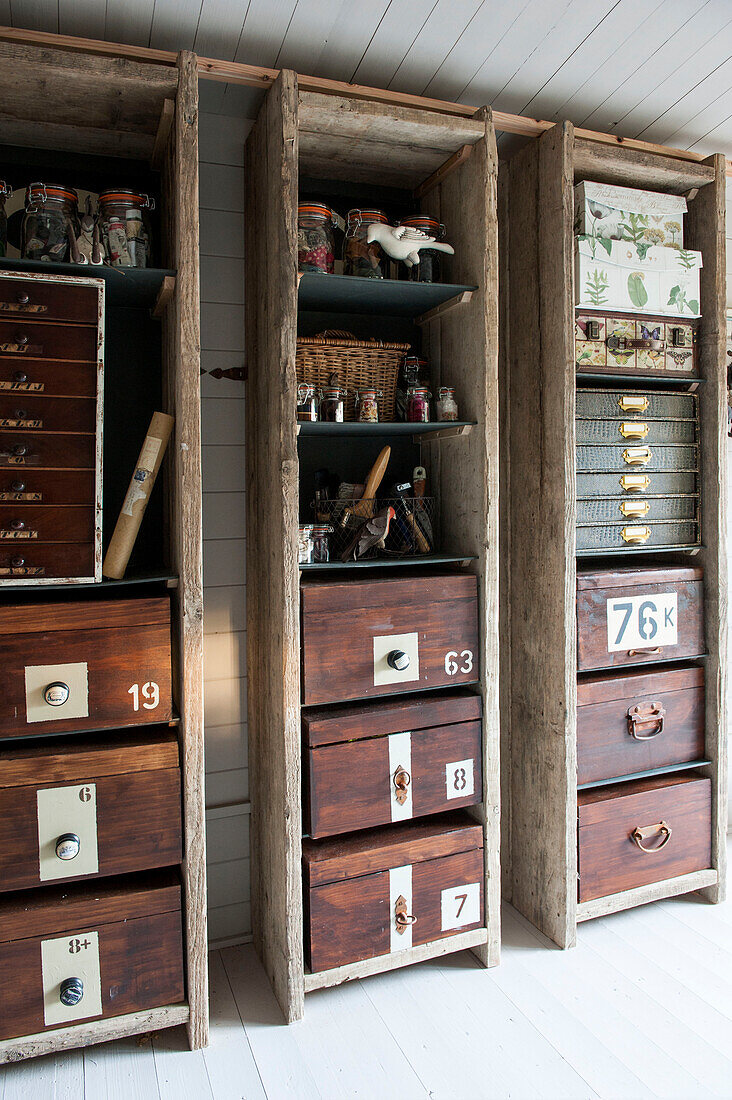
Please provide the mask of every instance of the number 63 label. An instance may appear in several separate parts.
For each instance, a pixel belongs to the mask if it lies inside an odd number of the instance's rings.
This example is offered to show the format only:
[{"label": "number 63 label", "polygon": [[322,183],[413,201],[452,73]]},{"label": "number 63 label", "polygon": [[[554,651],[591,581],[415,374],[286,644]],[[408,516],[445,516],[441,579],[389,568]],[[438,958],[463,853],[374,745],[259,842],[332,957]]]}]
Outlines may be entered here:
[{"label": "number 63 label", "polygon": [[618,597],[607,601],[608,652],[635,649],[654,648],[677,644],[678,638],[677,605],[677,593],[669,592],[650,596]]}]

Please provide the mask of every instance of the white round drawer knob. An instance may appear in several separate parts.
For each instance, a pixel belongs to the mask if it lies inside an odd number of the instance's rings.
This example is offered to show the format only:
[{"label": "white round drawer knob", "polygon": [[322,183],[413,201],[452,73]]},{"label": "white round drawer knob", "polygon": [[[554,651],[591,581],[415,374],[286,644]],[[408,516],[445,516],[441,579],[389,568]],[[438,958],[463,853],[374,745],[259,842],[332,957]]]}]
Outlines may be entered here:
[{"label": "white round drawer knob", "polygon": [[65,861],[72,860],[79,854],[80,848],[80,839],[75,833],[66,833],[57,838],[55,848],[56,856],[60,859]]},{"label": "white round drawer knob", "polygon": [[60,681],[49,684],[44,690],[44,698],[46,703],[51,706],[62,706],[68,699],[70,694],[70,690],[68,685]]},{"label": "white round drawer knob", "polygon": [[409,656],[404,652],[400,650],[392,650],[387,657],[387,662],[389,666],[398,671],[403,671],[409,668],[410,662]]},{"label": "white round drawer knob", "polygon": [[84,990],[83,982],[80,978],[72,977],[63,981],[60,986],[59,998],[62,1004],[68,1007],[72,1007],[77,1005],[82,1001]]}]

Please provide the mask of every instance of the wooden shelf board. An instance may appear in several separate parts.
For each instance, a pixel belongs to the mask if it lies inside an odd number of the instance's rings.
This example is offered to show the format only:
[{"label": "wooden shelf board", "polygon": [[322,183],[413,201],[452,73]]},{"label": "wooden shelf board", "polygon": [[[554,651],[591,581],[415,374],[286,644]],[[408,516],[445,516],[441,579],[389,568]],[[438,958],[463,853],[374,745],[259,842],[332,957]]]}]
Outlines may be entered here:
[{"label": "wooden shelf board", "polygon": [[53,578],[30,578],[26,581],[13,584],[0,583],[0,597],[7,592],[22,592],[26,595],[32,594],[33,589],[42,587],[44,596],[83,589],[103,591],[112,588],[120,588],[151,585],[163,585],[167,588],[175,588],[178,584],[178,578],[166,571],[130,575],[118,580],[104,579],[100,582],[89,580],[71,583],[63,583]]},{"label": "wooden shelf board", "polygon": [[577,789],[579,791],[628,782],[639,779],[668,774],[702,767],[709,765],[713,762],[705,758],[693,761],[647,770],[607,779],[594,781],[582,784],[578,784]]},{"label": "wooden shelf board", "polygon": [[352,570],[430,566],[445,564],[465,564],[476,559],[472,556],[468,555],[459,556],[434,554],[416,556],[366,560],[347,562],[336,561],[325,563],[302,564],[298,567],[304,572],[318,572],[340,570]]},{"label": "wooden shelf board", "polygon": [[188,1004],[178,1004],[105,1019],[97,1019],[24,1037],[0,1041],[0,1064],[14,1063],[30,1057],[35,1057],[154,1031],[186,1023],[190,1014]]},{"label": "wooden shelf board", "polygon": [[638,905],[691,892],[715,885],[718,881],[718,871],[711,869],[696,872],[584,902],[577,904],[577,922],[583,921],[621,911]]},{"label": "wooden shelf board", "polygon": [[667,388],[672,389],[681,388],[686,392],[697,387],[705,382],[705,379],[698,377],[676,377],[658,373],[639,376],[631,376],[627,374],[605,372],[577,371],[577,386],[581,387],[585,381],[606,384],[610,382],[624,384],[630,390],[645,389],[647,383],[652,383],[650,389],[661,388]]},{"label": "wooden shelf board", "polygon": [[302,422],[297,425],[298,436],[334,437],[367,436],[375,437],[398,436],[428,437],[423,441],[430,441],[451,436],[466,434],[476,425],[475,421],[454,421],[450,422],[412,423],[400,422],[361,423],[357,422],[332,423],[328,422]]},{"label": "wooden shelf board", "polygon": [[416,963],[480,946],[488,942],[488,929],[481,928],[444,938],[397,953],[384,955],[316,973],[304,972],[304,987],[306,993],[320,989],[336,986],[348,981],[386,972]]},{"label": "wooden shelf board", "polygon": [[104,280],[106,287],[106,301],[108,305],[147,308],[153,309],[166,278],[176,278],[173,270],[148,268],[115,268],[107,266],[94,266],[69,263],[51,263],[5,257],[0,260],[0,271],[10,271],[21,274],[25,273],[53,275],[71,275]]},{"label": "wooden shelf board", "polygon": [[352,276],[303,273],[300,278],[298,290],[298,307],[302,310],[336,313],[388,315],[415,318],[465,293],[477,290],[475,286],[421,283],[391,279],[374,279]]},{"label": "wooden shelf board", "polygon": [[649,546],[636,547],[626,546],[614,548],[603,548],[596,550],[579,550],[575,552],[578,559],[594,558],[620,555],[624,557],[629,555],[648,554],[670,554],[678,552],[698,552],[705,548],[699,544],[685,544],[667,547]]}]

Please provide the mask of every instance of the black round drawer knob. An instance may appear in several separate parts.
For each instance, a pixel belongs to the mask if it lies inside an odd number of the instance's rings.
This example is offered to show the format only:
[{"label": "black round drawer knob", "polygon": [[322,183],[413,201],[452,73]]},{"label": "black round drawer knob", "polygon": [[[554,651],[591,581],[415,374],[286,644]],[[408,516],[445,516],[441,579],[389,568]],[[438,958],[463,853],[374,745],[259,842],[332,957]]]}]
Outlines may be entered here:
[{"label": "black round drawer knob", "polygon": [[84,990],[83,981],[79,978],[73,977],[64,980],[60,986],[59,998],[62,1004],[68,1007],[72,1007],[77,1005],[82,1001]]},{"label": "black round drawer knob", "polygon": [[15,343],[21,346],[24,346],[28,344],[28,335],[22,332],[17,332],[15,335]]},{"label": "black round drawer knob", "polygon": [[20,444],[13,447],[13,455],[17,457],[21,457],[27,454],[27,446],[23,444]]},{"label": "black round drawer knob", "polygon": [[404,671],[409,668],[410,662],[409,656],[404,651],[398,650],[392,650],[387,657],[387,662],[389,666],[397,671]]},{"label": "black round drawer knob", "polygon": [[73,860],[79,854],[81,843],[79,836],[73,833],[65,833],[58,837],[56,841],[55,848],[56,856],[60,859],[66,861]]},{"label": "black round drawer knob", "polygon": [[21,556],[16,556],[11,559],[11,566],[14,568],[22,568],[25,564],[25,558]]},{"label": "black round drawer knob", "polygon": [[66,683],[58,681],[59,682],[53,682],[46,686],[43,693],[45,702],[51,706],[61,706],[68,700],[70,693],[70,688]]},{"label": "black round drawer knob", "polygon": [[14,412],[14,418],[19,419],[24,419],[27,415],[27,411],[24,409],[16,409]]},{"label": "black round drawer knob", "polygon": [[10,522],[10,529],[17,531],[24,529],[25,525],[21,519],[15,519]]},{"label": "black round drawer knob", "polygon": [[28,381],[28,376],[25,372],[21,371],[14,372],[13,381],[17,383],[24,383]]},{"label": "black round drawer knob", "polygon": [[29,304],[30,299],[28,294],[24,292],[18,292],[17,297],[17,301],[19,305],[25,305]]},{"label": "black round drawer knob", "polygon": [[11,483],[11,491],[14,492],[19,493],[24,491],[26,487],[25,482],[20,480],[17,480]]}]

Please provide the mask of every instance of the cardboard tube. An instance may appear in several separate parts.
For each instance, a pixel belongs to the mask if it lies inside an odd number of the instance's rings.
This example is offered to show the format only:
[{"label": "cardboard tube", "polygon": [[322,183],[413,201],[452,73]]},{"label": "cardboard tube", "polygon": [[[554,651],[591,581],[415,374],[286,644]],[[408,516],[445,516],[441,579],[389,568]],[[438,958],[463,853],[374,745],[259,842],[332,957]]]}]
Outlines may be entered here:
[{"label": "cardboard tube", "polygon": [[164,413],[156,412],[153,416],[136,465],[102,568],[103,576],[110,579],[123,579],[154,484],[173,428],[174,418]]}]

